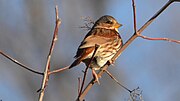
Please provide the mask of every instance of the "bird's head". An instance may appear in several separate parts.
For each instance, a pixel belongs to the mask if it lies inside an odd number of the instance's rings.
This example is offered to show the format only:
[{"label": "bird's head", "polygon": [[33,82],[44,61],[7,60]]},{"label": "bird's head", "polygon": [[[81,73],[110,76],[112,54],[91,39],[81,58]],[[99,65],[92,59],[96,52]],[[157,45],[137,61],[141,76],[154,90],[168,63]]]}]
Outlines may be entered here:
[{"label": "bird's head", "polygon": [[116,19],[114,17],[107,15],[105,15],[103,16],[96,21],[94,26],[95,28],[99,28],[112,29],[116,30],[118,33],[118,28],[122,26],[122,24],[118,23]]}]

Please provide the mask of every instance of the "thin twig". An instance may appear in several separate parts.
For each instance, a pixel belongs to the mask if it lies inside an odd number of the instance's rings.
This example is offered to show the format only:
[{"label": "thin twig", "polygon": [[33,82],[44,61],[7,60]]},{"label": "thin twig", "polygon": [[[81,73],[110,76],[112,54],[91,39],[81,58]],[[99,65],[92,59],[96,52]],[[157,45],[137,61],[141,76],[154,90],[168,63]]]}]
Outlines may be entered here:
[{"label": "thin twig", "polygon": [[142,91],[138,86],[136,89],[132,90],[132,92],[130,94],[130,99],[133,101],[143,101],[142,95]]},{"label": "thin twig", "polygon": [[141,34],[142,31],[144,31],[144,29],[148,27],[162,12],[172,3],[174,3],[172,1],[168,1],[158,12],[145,23],[137,32],[137,35],[135,32],[134,35],[130,38],[129,39],[123,46],[120,50],[119,49],[117,53],[116,53],[112,59],[112,61],[115,61],[124,50],[137,38],[139,34]]},{"label": "thin twig", "polygon": [[[137,25],[136,21],[137,23],[136,18],[136,6],[134,0],[132,0],[133,11],[134,25],[134,31],[138,36],[139,37],[144,38],[142,39],[153,40],[161,40],[170,42],[174,42],[178,44],[180,44],[180,40],[176,40],[168,38],[152,38],[142,35],[138,33],[137,32]],[[170,0],[173,1],[180,1],[180,0]]]},{"label": "thin twig", "polygon": [[89,23],[89,24],[94,25],[95,23],[92,19],[91,17],[84,17],[81,19],[85,19],[83,20]]},{"label": "thin twig", "polygon": [[69,66],[66,66],[66,67],[55,70],[51,71],[48,73],[49,75],[53,74],[64,71],[65,70],[69,69]]},{"label": "thin twig", "polygon": [[[81,18],[85,21],[84,25],[79,27],[80,28],[84,29],[89,30],[93,27],[91,27],[95,22],[89,17],[83,17]],[[69,69],[69,66],[68,66],[55,70],[49,72],[49,75],[56,73],[61,72],[65,70]]]},{"label": "thin twig", "polygon": [[105,70],[105,71],[111,78],[112,79],[119,85],[130,93],[132,92],[132,91],[120,83],[108,70]]},{"label": "thin twig", "polygon": [[180,44],[180,40],[176,40],[168,38],[153,38],[145,36],[140,34],[141,35],[137,35],[140,37],[144,39],[151,40],[159,40],[171,42],[176,42],[174,43]]},{"label": "thin twig", "polygon": [[[176,40],[167,38],[151,38],[144,36],[138,33],[141,33],[144,29],[145,26],[143,26],[140,28],[142,29],[137,32],[137,28],[136,13],[136,7],[135,2],[136,1],[132,0],[133,12],[134,29],[134,34],[137,34],[133,36],[128,40],[134,40],[134,38],[136,38],[138,36],[148,40],[162,40],[172,42],[174,42],[179,44],[180,42],[180,40]],[[85,22],[84,26],[78,27],[80,28],[87,29],[85,30],[90,30],[92,25],[93,23],[94,25],[94,21],[89,17],[86,17],[82,18]],[[51,74],[60,72],[65,70],[69,68],[68,67],[66,68],[67,67],[59,69],[58,69],[51,72],[49,73]],[[153,18],[154,18],[156,17],[154,16],[144,25],[147,25],[151,23],[152,20],[153,22]],[[168,2],[167,5],[169,5],[169,3],[172,3],[174,1],[179,1],[177,0],[172,0]],[[114,57],[118,57],[119,54],[120,56],[120,50],[119,53],[115,54],[118,55]],[[156,16],[160,14],[158,13],[162,13],[160,12],[159,12],[155,14]],[[115,58],[113,59],[111,60],[114,61],[117,59]],[[160,11],[165,9],[166,8],[162,8]],[[124,51],[124,50],[125,49],[121,50]],[[166,7],[167,7],[167,6],[163,6]]]},{"label": "thin twig", "polygon": [[[136,14],[136,9],[135,2],[136,1],[132,0],[133,13],[134,23],[134,34],[136,35],[140,35],[142,34],[138,32],[140,31],[137,32],[137,27]],[[134,97],[131,96],[133,96],[136,89],[132,90],[130,93],[130,97],[131,97],[133,101],[134,101],[136,100],[132,98]],[[138,86],[138,88],[139,88],[139,87]]]},{"label": "thin twig", "polygon": [[81,83],[81,77],[78,77],[78,97],[80,93]]},{"label": "thin twig", "polygon": [[[174,40],[174,39],[170,39],[170,38],[150,38],[150,37],[145,36],[138,33],[137,33],[137,23],[136,23],[137,21],[136,21],[136,6],[135,6],[135,3],[134,0],[132,0],[132,6],[133,6],[133,18],[134,18],[134,32],[138,35],[138,37],[144,38],[143,39],[147,39],[147,40],[163,40],[163,41],[174,42],[180,44],[180,40]],[[171,0],[173,2],[174,0]],[[175,1],[176,1],[176,0]],[[178,0],[177,1],[178,1]]]},{"label": "thin twig", "polygon": [[18,65],[23,68],[36,74],[44,75],[42,74],[45,74],[32,69],[29,67],[25,65],[13,58],[6,54],[0,50],[0,54],[1,54],[8,59]]},{"label": "thin twig", "polygon": [[89,68],[92,61],[93,60],[97,50],[98,50],[99,46],[100,45],[95,44],[95,48],[92,56],[91,59],[90,59],[88,64],[84,72],[83,81],[82,82],[80,91],[78,97],[76,101],[83,101],[78,98],[81,96],[82,92],[85,82],[88,68]]},{"label": "thin twig", "polygon": [[133,13],[134,25],[134,32],[137,33],[137,24],[136,21],[137,23],[136,18],[136,7],[135,2],[136,1],[132,0]]},{"label": "thin twig", "polygon": [[[173,4],[173,1],[168,1],[156,14],[143,25],[137,32],[140,33],[143,31],[144,31],[144,29],[148,27],[155,19],[156,18],[168,7],[172,2]],[[135,33],[123,46],[119,51],[118,49],[118,51],[115,55],[115,56],[110,60],[115,61],[124,50],[139,36]],[[92,79],[86,87],[79,98],[81,100],[83,99],[88,92],[92,87],[94,83],[94,79]],[[98,78],[99,77],[104,73],[104,70],[106,70],[110,64],[108,61],[106,64],[98,74]]]},{"label": "thin twig", "polygon": [[55,8],[56,18],[56,24],[53,37],[51,44],[51,45],[48,56],[47,57],[46,68],[45,66],[43,81],[42,79],[41,91],[39,97],[39,101],[43,101],[44,93],[46,85],[47,85],[49,76],[48,73],[50,69],[50,62],[52,53],[54,49],[55,43],[57,40],[59,27],[61,23],[61,22],[58,15],[58,7],[57,4]]},{"label": "thin twig", "polygon": [[89,17],[85,17],[81,18],[83,19],[85,23],[83,24],[85,25],[78,27],[86,30],[89,30],[93,27],[91,26],[95,24],[95,22]]},{"label": "thin twig", "polygon": [[132,92],[132,91],[120,83],[108,70],[105,70],[106,73],[119,85],[130,93]]}]

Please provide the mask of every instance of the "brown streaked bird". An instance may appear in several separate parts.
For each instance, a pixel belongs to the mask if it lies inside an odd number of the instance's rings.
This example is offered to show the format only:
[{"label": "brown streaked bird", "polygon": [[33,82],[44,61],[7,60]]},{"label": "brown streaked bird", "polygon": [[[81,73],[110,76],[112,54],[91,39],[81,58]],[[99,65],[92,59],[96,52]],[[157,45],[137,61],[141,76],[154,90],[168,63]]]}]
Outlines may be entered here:
[{"label": "brown streaked bird", "polygon": [[81,63],[82,62],[86,64],[86,66],[87,66],[93,54],[95,49],[95,45],[97,45],[99,46],[97,50],[93,60],[91,62],[90,67],[92,70],[93,76],[94,76],[96,81],[99,83],[99,81],[96,73],[95,70],[98,70],[105,65],[107,61],[111,60],[111,59],[122,46],[123,44],[122,40],[118,32],[118,28],[122,26],[122,24],[118,23],[114,17],[107,15],[105,15],[103,16],[97,20],[92,28],[85,37],[78,48],[75,58],[76,60],[70,65],[69,69]]}]

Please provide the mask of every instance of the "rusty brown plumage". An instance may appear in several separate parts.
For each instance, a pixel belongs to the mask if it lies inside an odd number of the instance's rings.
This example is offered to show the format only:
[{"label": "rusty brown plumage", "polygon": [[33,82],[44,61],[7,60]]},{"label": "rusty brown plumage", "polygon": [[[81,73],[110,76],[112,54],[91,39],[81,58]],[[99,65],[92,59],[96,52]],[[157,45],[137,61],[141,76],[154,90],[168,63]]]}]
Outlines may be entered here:
[{"label": "rusty brown plumage", "polygon": [[98,70],[103,66],[105,65],[107,61],[109,61],[122,46],[123,44],[122,40],[118,32],[118,28],[122,25],[117,22],[112,16],[106,15],[104,16],[103,16],[97,20],[92,28],[85,37],[78,48],[75,58],[76,60],[71,64],[69,68],[71,68],[83,62],[87,65],[88,65],[90,59],[95,49],[95,45],[98,45],[99,47],[95,55],[94,54],[94,58],[90,65],[90,68],[94,70]]}]

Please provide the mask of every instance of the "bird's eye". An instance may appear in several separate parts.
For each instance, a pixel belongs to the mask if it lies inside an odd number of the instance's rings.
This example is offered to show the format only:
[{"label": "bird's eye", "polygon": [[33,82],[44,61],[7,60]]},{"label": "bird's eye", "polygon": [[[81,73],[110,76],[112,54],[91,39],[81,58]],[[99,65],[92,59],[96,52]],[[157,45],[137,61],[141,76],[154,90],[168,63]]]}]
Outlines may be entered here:
[{"label": "bird's eye", "polygon": [[108,20],[107,22],[106,20],[106,23],[111,24],[113,24],[113,21]]}]

